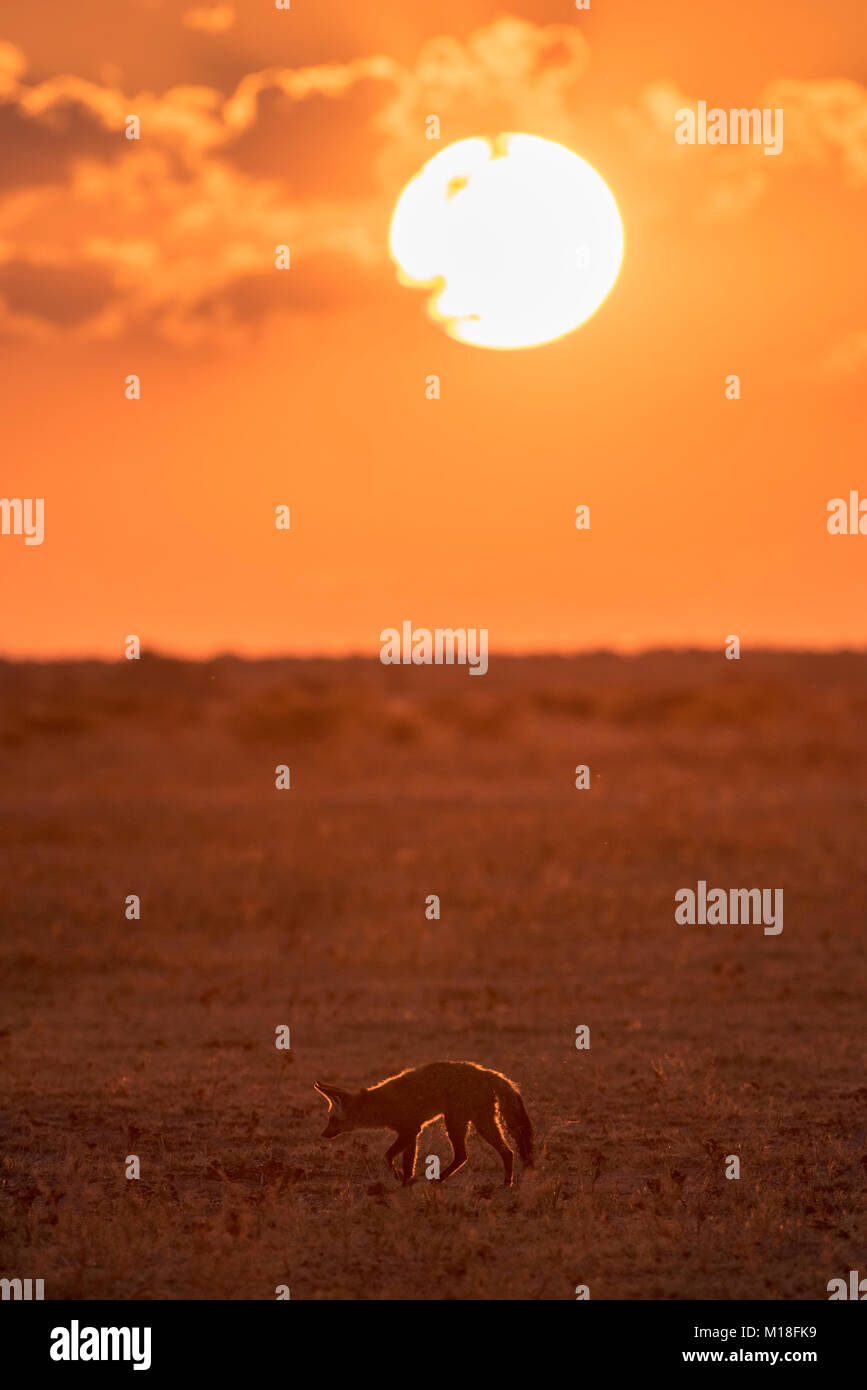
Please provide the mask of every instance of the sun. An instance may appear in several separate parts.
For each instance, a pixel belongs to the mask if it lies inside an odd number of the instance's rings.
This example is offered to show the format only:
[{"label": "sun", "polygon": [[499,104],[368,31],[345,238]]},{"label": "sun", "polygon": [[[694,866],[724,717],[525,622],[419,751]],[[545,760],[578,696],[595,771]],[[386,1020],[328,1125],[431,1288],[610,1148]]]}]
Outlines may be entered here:
[{"label": "sun", "polygon": [[614,197],[603,179],[587,162],[559,143],[531,135],[512,133],[494,138],[463,139],[438,152],[407,185],[396,206],[390,230],[390,251],[402,283],[416,287],[437,286],[428,303],[429,312],[454,339],[481,347],[504,349],[529,347],[557,339],[582,324],[601,305],[617,278],[623,254],[623,228]]}]

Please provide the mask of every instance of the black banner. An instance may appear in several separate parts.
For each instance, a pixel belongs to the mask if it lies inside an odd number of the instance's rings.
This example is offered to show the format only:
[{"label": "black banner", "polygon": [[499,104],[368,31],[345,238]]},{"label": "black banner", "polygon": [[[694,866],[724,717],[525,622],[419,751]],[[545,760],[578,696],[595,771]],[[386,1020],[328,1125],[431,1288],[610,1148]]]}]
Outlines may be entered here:
[{"label": "black banner", "polygon": [[451,1355],[448,1342],[437,1341],[445,1329],[458,1338],[462,1365],[468,1368],[476,1358],[500,1363],[504,1354],[549,1358],[555,1349],[567,1355],[576,1375],[640,1371],[665,1377],[677,1368],[700,1371],[706,1367],[803,1366],[823,1376],[857,1367],[863,1354],[864,1312],[838,1302],[642,1303],[580,1301],[570,1309],[532,1302],[491,1304],[372,1303],[314,1303],[290,1300],[273,1302],[63,1302],[7,1302],[0,1305],[3,1368],[18,1363],[18,1375],[47,1374],[60,1380],[110,1369],[113,1375],[144,1373],[161,1383],[163,1377],[187,1373],[228,1376],[281,1370],[291,1378],[301,1345],[331,1373],[340,1364],[369,1373],[413,1345],[416,1360],[427,1346],[446,1373]]}]

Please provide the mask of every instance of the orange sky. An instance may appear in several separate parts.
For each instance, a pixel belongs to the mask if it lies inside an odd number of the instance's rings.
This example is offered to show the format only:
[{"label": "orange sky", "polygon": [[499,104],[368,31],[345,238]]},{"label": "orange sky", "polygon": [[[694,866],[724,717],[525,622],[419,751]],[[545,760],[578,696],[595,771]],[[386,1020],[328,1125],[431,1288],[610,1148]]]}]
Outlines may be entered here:
[{"label": "orange sky", "polygon": [[[866,538],[828,536],[827,501],[867,485],[863,431],[867,338],[867,79],[862,0],[746,0],[721,6],[593,0],[587,13],[550,0],[498,6],[479,0],[294,0],[288,14],[257,3],[81,0],[75,5],[6,0],[0,36],[0,355],[3,441],[0,497],[45,497],[45,544],[0,535],[0,652],[121,656],[125,636],[178,653],[379,650],[379,630],[402,623],[489,628],[491,651],[698,643],[864,645]],[[595,317],[549,346],[502,354],[454,343],[423,313],[424,295],[398,286],[385,248],[390,214],[407,177],[452,139],[512,129],[563,141],[601,172],[619,203],[627,246],[619,280]],[[774,159],[758,148],[677,146],[673,111],[697,104],[784,108],[784,152]],[[124,400],[126,374],[142,376],[142,401]],[[741,375],[743,399],[724,400],[726,374]],[[274,247],[292,246],[292,270],[274,270]],[[272,524],[277,503],[293,509],[288,535]],[[591,506],[591,531],[574,531],[576,504]],[[440,116],[442,142],[424,140],[424,117]],[[123,117],[140,115],[142,140],[123,138]],[[427,374],[441,375],[442,400],[425,400]]]}]

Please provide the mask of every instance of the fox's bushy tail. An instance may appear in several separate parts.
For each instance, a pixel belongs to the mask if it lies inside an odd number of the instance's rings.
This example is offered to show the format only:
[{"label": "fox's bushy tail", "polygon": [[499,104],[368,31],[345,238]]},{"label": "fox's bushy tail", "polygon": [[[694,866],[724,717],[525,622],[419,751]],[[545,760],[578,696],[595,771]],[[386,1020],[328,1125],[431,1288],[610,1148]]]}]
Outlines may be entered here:
[{"label": "fox's bushy tail", "polygon": [[534,1167],[534,1137],[532,1125],[520,1094],[516,1087],[506,1077],[498,1075],[495,1089],[501,1115],[510,1133],[516,1142],[521,1160],[525,1168]]}]

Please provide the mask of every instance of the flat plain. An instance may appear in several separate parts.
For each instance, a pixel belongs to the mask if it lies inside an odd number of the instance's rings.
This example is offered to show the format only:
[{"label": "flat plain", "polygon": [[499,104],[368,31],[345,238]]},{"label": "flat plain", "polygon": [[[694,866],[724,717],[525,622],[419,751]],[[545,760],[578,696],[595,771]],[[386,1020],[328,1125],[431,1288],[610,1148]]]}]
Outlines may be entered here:
[{"label": "flat plain", "polygon": [[[294,1299],[573,1299],[580,1284],[596,1299],[825,1299],[828,1279],[866,1268],[867,1092],[864,827],[867,822],[867,655],[754,652],[733,663],[720,654],[657,652],[635,657],[497,658],[483,679],[458,668],[385,668],[374,660],[0,663],[0,981],[0,1275],[44,1278],[47,1299],[270,1298],[285,1284]],[[326,1108],[314,1079],[355,1087],[436,1059],[465,1059],[500,1069],[518,1083],[537,1131],[538,1169],[504,1192],[497,1155],[471,1134],[469,1164],[449,1183],[398,1187],[383,1166],[386,1132],[321,1140]],[[674,893],[703,879],[711,886],[784,888],[784,928],[676,925]],[[419,1155],[450,1152],[440,1122],[423,1132]],[[276,765],[291,767],[291,790],[275,790]],[[590,766],[590,790],[574,789],[576,765]],[[274,1047],[278,1025],[290,1026],[291,1050]],[[141,1180],[124,1177],[129,1154],[140,1156]],[[125,900],[140,896],[141,920],[126,920]],[[590,1050],[575,1049],[578,1025],[590,1027]],[[430,894],[441,898],[440,920],[424,915]],[[740,1158],[740,1179],[725,1178],[728,1155]]]}]

